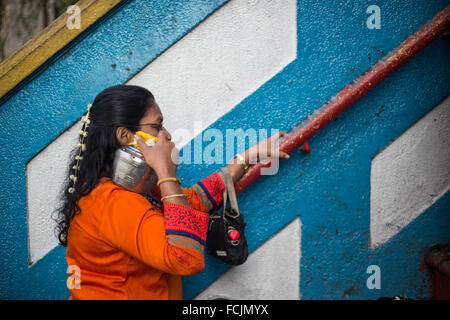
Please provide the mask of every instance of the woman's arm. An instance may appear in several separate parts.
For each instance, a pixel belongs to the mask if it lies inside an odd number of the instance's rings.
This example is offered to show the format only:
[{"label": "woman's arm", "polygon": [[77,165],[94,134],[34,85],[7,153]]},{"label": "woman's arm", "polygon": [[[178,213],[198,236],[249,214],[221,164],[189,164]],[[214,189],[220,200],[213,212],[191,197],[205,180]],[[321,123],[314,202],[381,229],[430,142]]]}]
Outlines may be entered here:
[{"label": "woman's arm", "polygon": [[[182,188],[183,192],[187,195],[187,199],[192,209],[207,212],[222,206],[223,194],[225,187],[221,173],[215,172],[213,174],[195,184],[190,188]],[[258,144],[245,151],[240,159],[236,156],[228,166],[228,168],[235,184],[245,173],[246,171],[247,164],[253,164],[260,160],[263,160],[267,158],[279,156],[281,158],[288,159],[289,155],[283,152],[280,152],[274,147],[275,143],[285,132],[279,132],[273,136],[262,141]]]},{"label": "woman's arm", "polygon": [[[164,199],[163,203],[174,203],[191,207],[196,210],[204,212],[208,212],[222,205],[222,199],[225,188],[223,181],[219,173],[216,172],[208,177],[197,183],[191,188],[187,189],[180,186],[178,182],[167,181],[160,185],[161,199]],[[177,164],[173,161],[172,157],[173,151],[177,152],[173,143],[169,141],[166,132],[161,132],[158,136],[158,141],[153,147],[149,148],[140,137],[135,137],[138,145],[142,151],[147,162],[155,171],[159,179],[171,177],[176,177]],[[235,157],[228,167],[234,183],[236,183],[245,173],[248,166],[262,160],[273,157],[278,157],[288,159],[289,155],[276,149],[275,143],[286,131],[279,132],[271,137],[264,140],[247,150],[239,157]],[[176,196],[175,195],[181,195],[183,194],[187,197]]]},{"label": "woman's arm", "polygon": [[209,212],[221,206],[223,201],[223,193],[225,190],[225,186],[222,178],[219,173],[216,172],[196,183],[190,188],[182,188],[184,193],[187,195],[187,199],[190,205],[190,207],[196,210],[204,212]]}]

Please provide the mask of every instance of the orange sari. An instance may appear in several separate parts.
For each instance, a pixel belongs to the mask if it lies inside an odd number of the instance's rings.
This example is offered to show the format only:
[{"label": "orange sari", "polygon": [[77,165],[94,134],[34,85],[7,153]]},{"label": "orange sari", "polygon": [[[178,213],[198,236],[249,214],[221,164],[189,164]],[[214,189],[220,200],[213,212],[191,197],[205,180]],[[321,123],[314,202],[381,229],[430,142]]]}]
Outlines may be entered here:
[{"label": "orange sari", "polygon": [[214,173],[188,189],[182,188],[191,207],[170,203],[161,206],[159,188],[155,187],[148,196],[143,196],[115,185],[109,178],[102,178],[97,187],[88,195],[81,198],[78,203],[82,211],[72,219],[69,231],[66,258],[69,266],[75,266],[80,270],[79,285],[70,287],[71,299],[182,299],[181,276],[196,274],[204,269],[204,249],[209,216],[206,212],[221,205],[223,192],[225,188],[219,173]]}]

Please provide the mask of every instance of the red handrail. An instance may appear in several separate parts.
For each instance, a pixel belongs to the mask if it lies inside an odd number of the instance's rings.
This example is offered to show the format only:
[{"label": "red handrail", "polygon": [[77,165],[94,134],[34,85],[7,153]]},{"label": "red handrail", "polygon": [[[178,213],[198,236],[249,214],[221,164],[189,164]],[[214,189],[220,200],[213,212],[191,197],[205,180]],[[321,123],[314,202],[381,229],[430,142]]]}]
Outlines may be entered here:
[{"label": "red handrail", "polygon": [[[374,87],[420,51],[441,34],[450,26],[450,4],[432,19],[420,28],[417,32],[410,36],[382,58],[365,72],[354,80],[326,102],[319,108],[304,120],[289,131],[287,137],[283,139],[280,145],[280,150],[289,153],[303,144],[316,133],[362,97]],[[239,180],[235,186],[236,192],[239,193],[255,181],[261,176],[261,169],[270,167],[270,162],[266,164],[258,163],[250,167],[249,171]]]}]

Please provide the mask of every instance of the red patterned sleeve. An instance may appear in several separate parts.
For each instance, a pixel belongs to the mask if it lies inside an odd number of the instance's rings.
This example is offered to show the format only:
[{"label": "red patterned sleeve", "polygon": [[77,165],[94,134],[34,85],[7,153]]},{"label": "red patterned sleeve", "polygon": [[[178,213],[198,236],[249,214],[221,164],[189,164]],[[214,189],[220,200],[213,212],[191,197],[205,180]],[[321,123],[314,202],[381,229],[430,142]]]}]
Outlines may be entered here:
[{"label": "red patterned sleeve", "polygon": [[196,210],[204,212],[208,212],[221,206],[223,201],[223,193],[225,189],[224,183],[219,173],[215,172],[214,173],[202,180],[193,185],[191,188],[183,188],[184,192],[187,196],[190,207]]},{"label": "red patterned sleeve", "polygon": [[164,219],[166,238],[168,243],[179,248],[193,250],[203,257],[209,219],[209,215],[205,213],[197,211],[191,208],[182,205],[171,203],[166,203],[164,206]]}]

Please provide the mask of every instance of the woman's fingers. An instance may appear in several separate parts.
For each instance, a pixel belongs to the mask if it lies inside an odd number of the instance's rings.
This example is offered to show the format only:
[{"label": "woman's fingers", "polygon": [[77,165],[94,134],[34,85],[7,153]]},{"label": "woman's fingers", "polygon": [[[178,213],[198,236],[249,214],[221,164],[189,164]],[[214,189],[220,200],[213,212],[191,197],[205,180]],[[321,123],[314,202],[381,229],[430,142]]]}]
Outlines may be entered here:
[{"label": "woman's fingers", "polygon": [[[288,153],[284,152],[279,150],[279,145],[277,145],[275,150],[277,150],[273,153],[274,155],[278,154],[278,157],[281,158],[286,159],[290,159],[290,157]],[[272,137],[274,140],[275,141],[283,136],[288,132],[286,131],[281,131],[272,136]]]},{"label": "woman's fingers", "polygon": [[256,145],[248,149],[250,163],[256,163],[255,160],[260,161],[269,158],[276,158],[289,159],[290,157],[288,154],[279,150],[279,144],[276,143],[278,139],[287,133],[287,131],[279,131],[272,136],[260,142]]},{"label": "woman's fingers", "polygon": [[162,131],[159,131],[157,135],[158,141],[164,139],[168,140],[167,139],[166,135],[164,131],[165,130],[160,130]]},{"label": "woman's fingers", "polygon": [[288,159],[290,159],[290,157],[288,153],[284,152],[279,150],[279,148],[273,148],[268,156],[271,158]]},{"label": "woman's fingers", "polygon": [[164,130],[159,131],[157,137],[159,142],[160,139],[164,140],[171,141],[171,136],[168,131],[164,129]]},{"label": "woman's fingers", "polygon": [[142,153],[145,153],[145,151],[148,147],[149,148],[144,141],[140,136],[135,135],[134,137],[138,146]]},{"label": "woman's fingers", "polygon": [[286,159],[290,159],[290,157],[288,153],[281,151],[279,151],[279,157],[282,158]]}]

